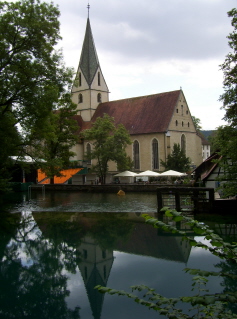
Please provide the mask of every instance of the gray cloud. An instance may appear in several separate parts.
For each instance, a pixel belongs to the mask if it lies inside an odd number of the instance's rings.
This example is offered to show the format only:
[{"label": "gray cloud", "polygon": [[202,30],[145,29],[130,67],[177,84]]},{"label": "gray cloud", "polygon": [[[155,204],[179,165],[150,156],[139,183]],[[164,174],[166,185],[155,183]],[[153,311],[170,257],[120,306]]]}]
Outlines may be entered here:
[{"label": "gray cloud", "polygon": [[[193,2],[185,0],[179,1],[175,0],[153,1],[130,1],[127,3],[124,1],[112,1],[112,3],[104,1],[95,3],[91,5],[91,20],[93,32],[97,43],[98,42],[101,49],[113,52],[118,52],[129,58],[133,57],[134,59],[144,57],[148,59],[170,59],[174,58],[179,59],[201,59],[214,57],[215,58],[225,55],[228,48],[226,36],[231,29],[230,24],[230,20],[227,16],[227,11],[233,7],[235,1],[199,1]],[[137,34],[137,36],[129,34],[124,25]]]},{"label": "gray cloud", "polygon": [[[90,0],[90,21],[97,51],[104,75],[112,93],[109,98],[116,99],[177,89],[182,86],[188,99],[188,103],[191,108],[192,114],[200,118],[205,129],[210,129],[222,124],[221,119],[224,115],[218,111],[221,105],[217,100],[222,92],[222,84],[223,78],[219,66],[224,60],[226,55],[230,50],[226,36],[233,30],[230,19],[226,13],[236,6],[236,0],[145,0],[131,0],[127,1],[121,0]],[[86,25],[88,0],[57,0],[61,13],[61,25],[63,40],[60,44],[64,50],[66,65],[77,68],[80,56]],[[209,120],[211,115],[212,121]]]},{"label": "gray cloud", "polygon": [[[231,30],[230,20],[227,16],[227,11],[231,10],[235,4],[234,0],[227,1],[213,0],[206,1],[202,0],[191,1],[189,0],[162,0],[158,1],[150,0],[131,1],[117,0],[110,1],[102,0],[101,1],[91,2],[90,18],[96,46],[102,50],[121,55],[128,59],[138,59],[142,58],[149,59],[192,59],[219,58],[226,54],[228,49],[228,42],[226,37]],[[84,35],[85,26],[77,23],[87,19],[87,1],[78,2],[74,0],[58,0],[59,7],[62,13],[62,25],[72,23],[79,33]]]}]

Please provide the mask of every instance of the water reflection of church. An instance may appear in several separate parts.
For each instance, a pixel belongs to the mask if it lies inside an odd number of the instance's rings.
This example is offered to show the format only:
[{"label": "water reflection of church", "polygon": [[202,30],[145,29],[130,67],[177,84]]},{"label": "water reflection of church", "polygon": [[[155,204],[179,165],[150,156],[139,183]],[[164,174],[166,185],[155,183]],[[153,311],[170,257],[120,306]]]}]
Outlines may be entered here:
[{"label": "water reflection of church", "polygon": [[[31,313],[33,318],[36,310],[32,305],[44,304],[50,297],[51,303],[45,307],[45,313],[54,307],[58,310],[58,304],[63,305],[63,310],[66,314],[70,313],[67,303],[69,276],[79,269],[82,278],[76,285],[76,292],[73,296],[78,307],[79,297],[78,292],[82,287],[83,297],[80,304],[87,307],[89,299],[89,312],[91,311],[94,319],[100,319],[105,296],[93,288],[97,285],[107,286],[108,280],[113,278],[116,271],[117,266],[114,262],[114,252],[124,253],[125,267],[126,271],[122,273],[122,277],[128,278],[129,258],[134,258],[130,255],[143,256],[148,261],[146,265],[150,264],[150,256],[154,259],[156,268],[162,258],[164,264],[168,261],[179,263],[181,267],[188,262],[191,249],[190,245],[180,236],[169,234],[144,223],[143,217],[138,213],[86,213],[64,212],[36,212],[32,214],[28,212],[24,214],[12,214],[12,231],[2,235],[2,243],[0,253],[2,264],[2,277],[7,283],[4,287],[13,286],[15,290],[19,291],[20,300],[15,302],[15,307],[24,307]],[[236,241],[237,229],[236,224],[218,224],[214,221],[210,228],[221,235],[225,240],[231,237],[232,241]],[[190,237],[195,235],[181,223],[175,223],[181,230],[186,229]],[[3,290],[2,294],[8,299],[8,293],[12,294],[13,289]],[[30,295],[31,303],[25,303],[25,291]],[[14,265],[15,269],[6,275],[6,269],[10,270]],[[173,223],[164,217],[163,221],[167,223]],[[38,291],[43,291],[39,301]],[[132,271],[137,266],[131,263]],[[25,281],[21,279],[27,275],[28,279]],[[155,268],[155,273],[162,269]],[[156,217],[156,213],[148,215]],[[57,314],[50,318],[57,318]],[[117,280],[122,280],[121,275]]]},{"label": "water reflection of church", "polygon": [[[126,222],[131,225],[129,235],[125,239],[121,237],[115,242],[112,249],[109,249],[102,247],[98,240],[94,238],[92,234],[88,234],[83,238],[78,250],[81,256],[81,261],[78,266],[82,275],[93,315],[94,319],[98,319],[101,317],[104,295],[93,288],[97,285],[107,286],[107,282],[113,265],[114,257],[114,251],[124,252],[129,254],[168,260],[183,263],[187,263],[190,254],[191,248],[190,244],[186,241],[183,241],[181,236],[168,235],[167,233],[160,233],[159,230],[152,227],[144,223],[144,219],[134,214],[127,213],[125,218]],[[91,223],[92,229],[95,221],[90,218],[87,219],[84,213],[83,222],[87,228]],[[78,220],[78,216],[74,219]]]},{"label": "water reflection of church", "polygon": [[86,236],[83,240],[81,244],[78,249],[82,256],[82,260],[78,266],[82,275],[87,293],[89,300],[94,319],[99,319],[101,314],[104,296],[105,295],[100,293],[93,288],[97,285],[106,286],[112,266],[114,258],[113,256],[113,252],[106,249],[101,248],[97,241],[90,236]]}]

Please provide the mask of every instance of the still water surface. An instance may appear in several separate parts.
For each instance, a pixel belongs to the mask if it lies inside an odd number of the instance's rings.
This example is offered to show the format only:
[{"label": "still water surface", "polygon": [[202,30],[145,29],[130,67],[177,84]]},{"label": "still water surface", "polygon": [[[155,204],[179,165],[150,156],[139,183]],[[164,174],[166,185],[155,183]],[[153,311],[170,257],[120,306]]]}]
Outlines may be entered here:
[{"label": "still water surface", "polygon": [[[104,295],[97,292],[94,288],[97,284],[117,289],[131,291],[129,287],[133,285],[142,284],[155,288],[158,293],[168,297],[173,297],[190,294],[192,279],[190,275],[184,273],[183,269],[187,267],[209,270],[218,270],[224,267],[223,263],[216,257],[198,248],[192,248],[178,236],[170,235],[144,224],[141,214],[148,213],[152,216],[156,216],[156,195],[151,193],[145,194],[129,193],[124,196],[118,196],[114,194],[75,193],[65,192],[42,194],[34,191],[29,198],[28,194],[19,193],[5,200],[5,206],[12,214],[1,219],[0,234],[1,238],[0,253],[1,266],[0,303],[0,318],[64,319],[123,319],[147,319],[160,318],[157,313],[135,303],[131,300],[123,297]],[[222,279],[210,279],[208,288],[212,291],[219,292],[223,291]]]}]

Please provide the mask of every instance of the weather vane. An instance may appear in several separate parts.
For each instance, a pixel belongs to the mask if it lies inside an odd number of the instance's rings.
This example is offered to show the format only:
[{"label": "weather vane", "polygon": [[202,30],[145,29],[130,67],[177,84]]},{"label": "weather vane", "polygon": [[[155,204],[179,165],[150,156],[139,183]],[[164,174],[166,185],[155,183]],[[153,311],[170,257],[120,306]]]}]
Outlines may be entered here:
[{"label": "weather vane", "polygon": [[88,10],[88,19],[89,17],[89,13],[90,5],[89,2],[87,6]]}]

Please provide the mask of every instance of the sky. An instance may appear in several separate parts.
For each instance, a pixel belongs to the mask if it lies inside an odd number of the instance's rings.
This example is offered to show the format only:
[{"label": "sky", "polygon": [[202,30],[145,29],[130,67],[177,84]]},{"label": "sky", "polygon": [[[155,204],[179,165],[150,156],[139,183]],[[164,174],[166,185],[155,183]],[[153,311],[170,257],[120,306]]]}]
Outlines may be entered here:
[{"label": "sky", "polygon": [[[223,73],[220,69],[220,65],[224,62],[225,56],[230,52],[227,36],[233,29],[227,12],[236,6],[236,0],[98,0],[90,0],[90,21],[95,44],[103,74],[110,91],[110,101],[114,100],[177,90],[182,88],[192,115],[200,119],[203,130],[211,130],[226,123],[222,120],[224,115],[219,98],[223,91]],[[79,61],[84,37],[88,12],[88,0],[53,0],[54,4],[58,5],[61,12],[61,35],[64,39],[58,44],[63,50],[66,65],[77,69]]]}]

